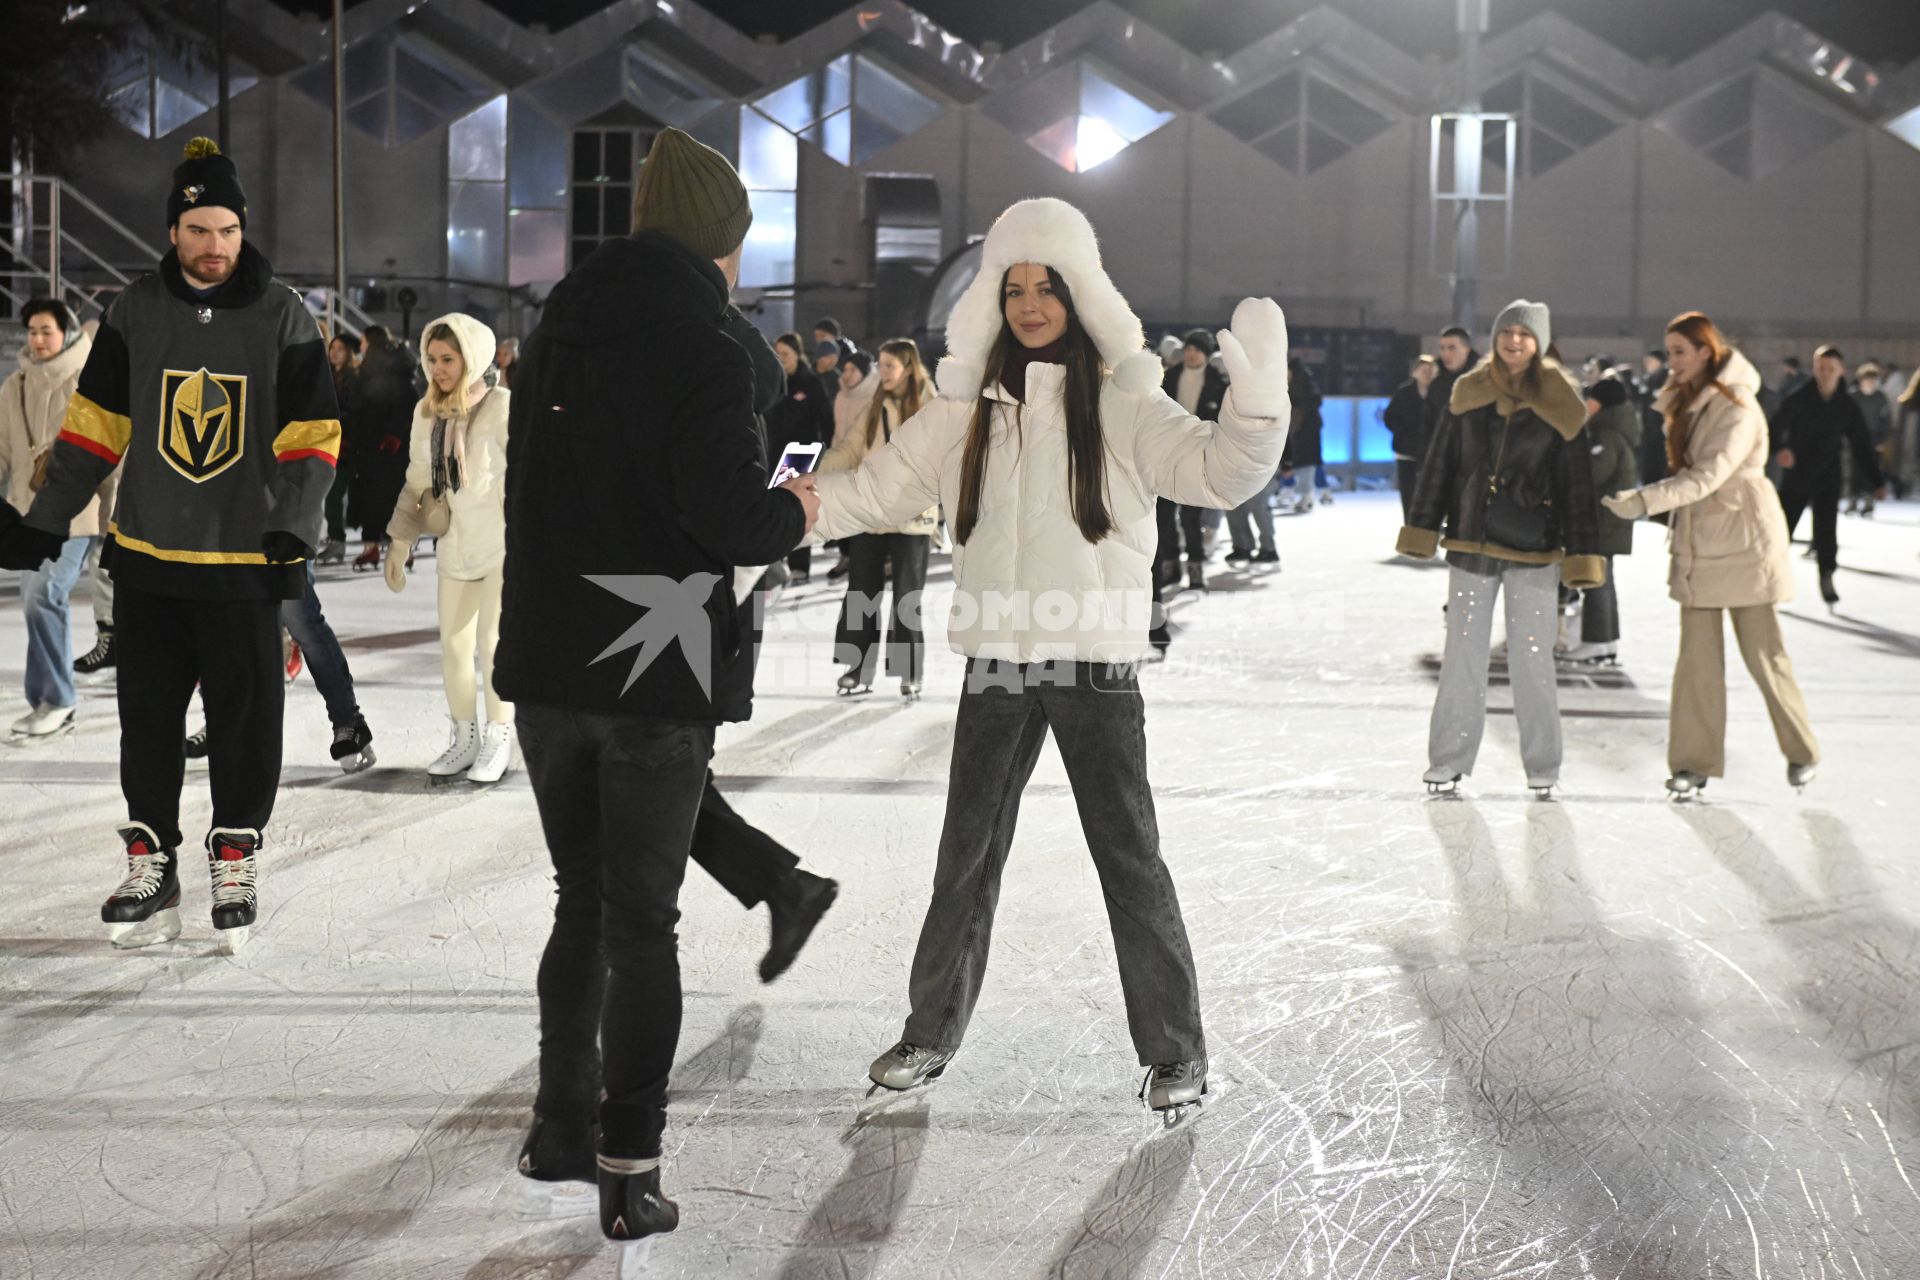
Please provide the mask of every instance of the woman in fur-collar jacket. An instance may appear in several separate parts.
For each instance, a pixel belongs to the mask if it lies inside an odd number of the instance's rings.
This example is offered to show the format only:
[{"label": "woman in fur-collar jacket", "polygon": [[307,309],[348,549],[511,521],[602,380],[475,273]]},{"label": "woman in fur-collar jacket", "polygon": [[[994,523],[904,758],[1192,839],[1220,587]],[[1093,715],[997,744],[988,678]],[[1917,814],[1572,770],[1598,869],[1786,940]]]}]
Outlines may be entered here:
[{"label": "woman in fur-collar jacket", "polygon": [[1406,555],[1428,559],[1444,548],[1451,571],[1446,645],[1431,723],[1426,783],[1432,790],[1451,790],[1473,770],[1483,733],[1493,608],[1504,591],[1509,672],[1528,785],[1542,795],[1558,784],[1562,748],[1553,647],[1558,629],[1558,584],[1591,588],[1604,580],[1584,400],[1573,378],[1542,354],[1552,341],[1548,306],[1522,300],[1510,304],[1495,321],[1493,355],[1457,381],[1428,451],[1397,548]]},{"label": "woman in fur-collar jacket", "polygon": [[1148,640],[1158,497],[1227,510],[1254,493],[1273,475],[1286,435],[1285,319],[1271,300],[1244,300],[1220,338],[1232,384],[1215,423],[1192,417],[1160,390],[1161,362],[1144,348],[1142,326],[1103,269],[1092,228],[1076,208],[1054,198],[1018,202],[989,231],[979,273],[952,312],[936,397],[852,470],[819,475],[817,539],[898,526],[939,503],[954,529],[954,602],[946,631],[968,662],[954,733],[954,764],[932,895],[913,965],[906,1031],[869,1069],[876,1086],[905,1089],[943,1072],[957,1051],[981,988],[1000,876],[1012,837],[1017,802],[1050,730],[1056,734],[1108,904],[1134,1049],[1150,1073],[1141,1095],[1157,1110],[1196,1104],[1206,1085],[1205,1050],[1191,950],[1160,844],[1145,767],[1144,707],[1133,665],[1153,652]]},{"label": "woman in fur-collar jacket", "polygon": [[[396,592],[404,589],[412,544],[428,534],[435,537],[443,679],[452,725],[451,744],[427,771],[437,783],[464,773],[469,781],[491,784],[504,775],[510,761],[513,708],[493,688],[493,665],[499,634],[505,554],[505,477],[510,390],[499,385],[491,365],[497,346],[489,326],[456,312],[429,323],[423,334],[421,361],[430,385],[414,414],[405,482],[387,531],[391,545],[385,568],[387,583]],[[476,723],[475,656],[484,682],[485,721]]]},{"label": "woman in fur-collar jacket", "polygon": [[1684,799],[1724,773],[1726,701],[1723,610],[1729,617],[1743,658],[1765,700],[1792,786],[1810,783],[1820,756],[1803,696],[1795,678],[1774,607],[1794,596],[1788,528],[1777,492],[1766,477],[1768,426],[1757,402],[1761,376],[1743,355],[1729,346],[1709,317],[1690,311],[1672,321],[1665,336],[1671,374],[1656,403],[1665,417],[1668,478],[1640,489],[1617,492],[1601,499],[1608,510],[1626,520],[1666,514],[1669,526],[1670,594],[1681,607],[1681,639],[1670,701],[1669,790]]}]

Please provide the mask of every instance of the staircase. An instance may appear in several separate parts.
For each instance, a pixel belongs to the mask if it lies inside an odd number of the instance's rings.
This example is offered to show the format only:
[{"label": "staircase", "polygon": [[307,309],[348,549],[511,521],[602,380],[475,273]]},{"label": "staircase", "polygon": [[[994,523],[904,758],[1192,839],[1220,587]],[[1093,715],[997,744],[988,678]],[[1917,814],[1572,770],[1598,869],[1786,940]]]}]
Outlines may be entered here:
[{"label": "staircase", "polygon": [[[13,218],[10,233],[0,237],[0,324],[0,334],[11,336],[21,307],[33,297],[53,297],[65,303],[82,322],[101,317],[122,288],[153,268],[165,251],[135,233],[62,178],[15,173],[12,177]],[[330,285],[288,280],[323,327],[334,292]],[[340,298],[341,328],[357,336],[375,321],[349,298]]]}]

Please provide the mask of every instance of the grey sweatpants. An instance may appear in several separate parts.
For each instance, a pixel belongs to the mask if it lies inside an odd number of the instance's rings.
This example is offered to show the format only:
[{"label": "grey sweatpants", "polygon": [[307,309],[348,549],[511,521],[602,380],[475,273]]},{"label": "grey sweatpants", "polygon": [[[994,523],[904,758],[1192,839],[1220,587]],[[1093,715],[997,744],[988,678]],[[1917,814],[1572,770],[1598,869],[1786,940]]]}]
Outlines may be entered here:
[{"label": "grey sweatpants", "polygon": [[1509,674],[1519,731],[1522,760],[1530,785],[1557,782],[1562,758],[1562,738],[1557,702],[1557,680],[1553,648],[1558,628],[1558,565],[1533,566],[1503,561],[1482,561],[1499,567],[1497,576],[1486,576],[1450,566],[1448,629],[1429,735],[1430,781],[1472,774],[1484,731],[1493,609],[1504,587]]}]

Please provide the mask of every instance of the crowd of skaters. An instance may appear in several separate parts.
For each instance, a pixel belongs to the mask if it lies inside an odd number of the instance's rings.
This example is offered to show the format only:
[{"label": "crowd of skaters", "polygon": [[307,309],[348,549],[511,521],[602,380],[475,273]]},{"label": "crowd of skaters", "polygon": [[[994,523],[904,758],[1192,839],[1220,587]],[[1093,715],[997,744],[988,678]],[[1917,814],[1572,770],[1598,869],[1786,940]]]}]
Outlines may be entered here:
[{"label": "crowd of skaters", "polygon": [[[876,1088],[907,1089],[936,1079],[953,1061],[977,996],[1017,798],[1049,733],[1059,740],[1112,916],[1115,951],[1148,1106],[1176,1114],[1206,1094],[1207,1061],[1192,957],[1152,810],[1137,667],[1166,653],[1165,591],[1204,589],[1212,530],[1229,529],[1228,565],[1278,565],[1274,517],[1333,500],[1319,445],[1321,397],[1270,299],[1246,299],[1218,335],[1196,328],[1155,351],[1103,268],[1087,219],[1059,200],[1021,201],[997,221],[935,371],[907,337],[860,349],[833,319],[766,343],[730,299],[752,209],[726,159],[671,128],[660,134],[636,188],[633,236],[609,241],[554,291],[526,350],[459,312],[429,322],[416,350],[380,330],[326,340],[245,235],[246,203],[233,162],[196,139],[167,199],[172,253],[117,300],[91,339],[56,302],[30,304],[17,419],[1,419],[0,563],[25,574],[30,712],[15,734],[49,739],[73,725],[66,598],[98,544],[111,544],[113,669],[118,669],[127,876],[100,912],[120,946],[176,937],[184,718],[199,688],[215,815],[206,842],[216,929],[243,932],[256,916],[258,855],[278,784],[288,634],[325,695],[343,768],[372,764],[371,735],[314,589],[315,563],[345,563],[348,530],[361,530],[355,565],[405,590],[417,543],[433,538],[449,745],[428,776],[497,782],[518,734],[558,884],[554,931],[540,965],[541,1081],[519,1168],[533,1182],[597,1181],[604,1230],[621,1240],[673,1229],[679,1214],[660,1189],[667,1078],[678,1034],[677,890],[689,860],[772,921],[762,979],[780,976],[833,902],[837,887],[730,809],[709,770],[716,725],[749,718],[762,602],[785,583],[810,581],[816,542],[837,548],[839,695],[866,694],[881,668],[915,699],[925,660],[918,605],[935,545],[967,545],[956,597],[996,585],[1153,597],[1147,626],[1104,611],[1067,636],[977,615],[948,628],[967,660],[943,834],[902,1037],[868,1069]],[[1773,610],[1792,590],[1782,560],[1793,522],[1811,506],[1824,593],[1832,601],[1834,511],[1850,485],[1861,509],[1913,464],[1876,380],[1822,347],[1809,378],[1770,389],[1704,314],[1678,316],[1638,372],[1596,360],[1578,382],[1556,357],[1548,306],[1520,299],[1501,311],[1482,357],[1467,330],[1446,329],[1387,407],[1403,502],[1402,554],[1448,559],[1447,634],[1429,739],[1428,786],[1450,789],[1473,771],[1482,735],[1495,608],[1503,609],[1527,783],[1546,795],[1560,782],[1555,657],[1612,658],[1619,634],[1610,558],[1630,551],[1633,520],[1667,516],[1682,625],[1669,752],[1675,794],[1695,792],[1724,769],[1723,618],[1760,683],[1795,786],[1811,782],[1819,754]],[[636,626],[614,580],[704,581],[714,661],[607,662],[606,639]],[[768,465],[789,442],[820,447],[818,471],[768,486]],[[1580,647],[1557,634],[1568,591],[1587,593]],[[247,395],[266,405],[250,449],[237,443]],[[583,554],[620,577],[580,573]]]}]

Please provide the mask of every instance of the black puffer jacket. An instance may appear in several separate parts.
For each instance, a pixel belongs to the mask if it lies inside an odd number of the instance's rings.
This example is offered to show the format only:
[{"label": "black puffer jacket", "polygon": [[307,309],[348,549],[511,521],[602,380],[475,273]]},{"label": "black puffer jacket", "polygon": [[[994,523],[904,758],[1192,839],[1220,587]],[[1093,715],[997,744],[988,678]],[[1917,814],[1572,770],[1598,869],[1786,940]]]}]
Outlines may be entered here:
[{"label": "black puffer jacket", "polygon": [[[1228,387],[1227,378],[1210,363],[1204,367],[1202,386],[1193,415],[1206,422],[1217,422]],[[1162,388],[1168,398],[1178,400],[1178,387],[1185,363],[1180,363],[1167,370],[1163,377]]]},{"label": "black puffer jacket", "polygon": [[[745,684],[729,677],[747,642],[733,598],[733,566],[767,564],[796,546],[804,533],[804,511],[794,494],[768,490],[763,441],[755,417],[754,359],[727,330],[728,286],[714,264],[668,236],[650,232],[606,242],[555,289],[520,358],[510,420],[507,478],[507,552],[496,685],[511,700],[703,724],[746,718]],[[706,619],[668,612],[655,635],[637,635],[659,609],[684,602],[662,594],[673,583]]]},{"label": "black puffer jacket", "polygon": [[[1642,434],[1640,411],[1630,400],[1603,409],[1589,420],[1586,429],[1590,444],[1596,498],[1639,487],[1638,453]],[[1633,521],[1624,520],[1601,507],[1597,515],[1599,550],[1604,555],[1626,555],[1632,552]]]},{"label": "black puffer jacket", "polygon": [[[1503,397],[1488,364],[1460,377],[1426,455],[1411,505],[1409,525],[1401,531],[1397,549],[1417,558],[1431,558],[1438,550],[1527,564],[1561,564],[1563,582],[1579,589],[1604,583],[1590,442],[1583,429],[1585,409],[1579,390],[1556,363],[1543,363],[1541,404],[1514,403]],[[1503,546],[1489,538],[1485,517],[1493,496],[1490,479],[1497,474],[1500,489],[1524,509],[1549,508],[1554,549],[1530,551]]]},{"label": "black puffer jacket", "polygon": [[1324,420],[1322,412],[1322,396],[1312,375],[1300,361],[1296,359],[1289,362],[1289,395],[1291,403],[1291,419],[1281,464],[1283,469],[1319,466],[1322,461],[1321,436]]}]

